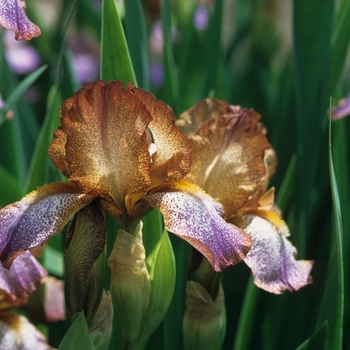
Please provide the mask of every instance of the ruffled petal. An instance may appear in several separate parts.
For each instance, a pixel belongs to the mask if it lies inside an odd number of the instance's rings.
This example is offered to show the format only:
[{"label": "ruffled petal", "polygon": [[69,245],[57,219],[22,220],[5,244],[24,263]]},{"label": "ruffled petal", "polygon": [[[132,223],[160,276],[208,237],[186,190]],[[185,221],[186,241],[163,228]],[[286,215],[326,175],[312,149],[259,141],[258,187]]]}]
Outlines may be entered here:
[{"label": "ruffled petal", "polygon": [[252,110],[243,109],[237,106],[231,106],[224,102],[208,99],[200,102],[181,116],[190,125],[187,119],[193,117],[196,126],[199,120],[207,120],[199,129],[190,131],[194,133],[191,138],[193,149],[193,160],[190,173],[186,176],[186,180],[195,183],[204,189],[207,193],[224,206],[225,218],[229,218],[233,215],[249,201],[257,200],[265,190],[266,183],[275,171],[276,161],[276,156],[265,136],[265,130],[259,122],[260,115]]},{"label": "ruffled petal", "polygon": [[71,183],[52,183],[32,192],[23,198],[18,202],[12,204],[0,210],[0,260],[4,267],[9,268],[16,257],[26,250],[41,245],[53,235],[59,233],[73,214],[92,201],[95,195],[79,193],[76,186]]},{"label": "ruffled petal", "polygon": [[149,126],[152,132],[153,140],[157,150],[152,159],[153,163],[152,166],[157,167],[162,164],[167,163],[169,159],[174,158],[169,168],[168,168],[166,181],[172,180],[177,181],[181,180],[190,170],[192,159],[192,148],[189,140],[175,125],[175,116],[171,108],[163,102],[157,99],[151,94],[141,89],[130,86],[131,91],[142,101],[152,116],[152,120]]},{"label": "ruffled petal", "polygon": [[184,182],[178,182],[170,185],[161,189],[156,193],[147,195],[144,200],[148,205],[158,208],[163,213],[166,229],[181,237],[188,242],[208,259],[215,271],[220,271],[231,265],[235,265],[243,259],[249,250],[251,242],[250,237],[240,229],[232,225],[225,222],[222,217],[222,207],[198,187],[194,185]]},{"label": "ruffled petal", "polygon": [[42,280],[47,274],[47,272],[28,250],[14,260],[9,270],[0,266],[0,290],[2,295],[0,305],[1,305],[0,309],[5,307],[6,302],[9,306],[14,306],[13,303],[15,303],[17,308],[19,305],[15,302],[22,299],[25,301],[27,296],[38,288]]},{"label": "ruffled petal", "polygon": [[277,294],[281,294],[287,289],[292,292],[312,282],[310,274],[313,262],[304,260],[298,261],[295,258],[297,250],[286,238],[289,234],[286,230],[286,226],[282,224],[283,220],[279,219],[279,221],[274,220],[275,212],[270,215],[264,215],[274,221],[271,222],[261,217],[249,214],[242,218],[244,222],[242,228],[252,237],[252,246],[244,261],[251,269],[254,276],[254,281],[257,286],[269,292]]},{"label": "ruffled petal", "polygon": [[64,102],[61,108],[61,127],[56,133],[52,144],[49,150],[50,157],[59,170],[65,175],[69,175],[69,179],[77,184],[83,192],[95,191],[106,198],[112,198],[125,215],[126,213],[124,201],[127,194],[141,193],[147,190],[151,182],[149,173],[150,159],[146,137],[146,128],[152,118],[149,112],[141,101],[130,91],[123,88],[122,82],[112,81],[106,85],[102,80],[94,83],[86,85]]},{"label": "ruffled petal", "polygon": [[47,343],[45,338],[43,334],[38,331],[28,320],[27,318],[21,315],[5,311],[1,311],[0,314],[0,349],[23,350],[47,350],[52,349]]},{"label": "ruffled petal", "polygon": [[0,0],[0,24],[6,28],[11,29],[15,32],[15,36],[16,40],[29,40],[36,37],[40,35],[41,33],[40,29],[28,19],[25,13],[25,0]]}]

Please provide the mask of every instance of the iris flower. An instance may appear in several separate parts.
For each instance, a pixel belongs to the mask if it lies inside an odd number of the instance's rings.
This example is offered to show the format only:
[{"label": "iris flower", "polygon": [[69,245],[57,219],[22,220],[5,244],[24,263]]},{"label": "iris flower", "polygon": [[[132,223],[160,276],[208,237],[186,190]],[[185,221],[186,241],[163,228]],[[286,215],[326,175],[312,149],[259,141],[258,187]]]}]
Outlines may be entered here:
[{"label": "iris flower", "polygon": [[277,161],[275,153],[265,136],[266,132],[263,126],[259,123],[260,115],[252,110],[243,109],[238,106],[230,106],[227,102],[211,99],[201,101],[181,115],[176,125],[190,137],[193,149],[193,157],[191,170],[185,179],[198,185],[206,191],[210,196],[223,205],[224,211],[224,219],[229,223],[236,225],[249,234],[252,240],[252,246],[244,260],[251,269],[257,286],[269,292],[279,294],[286,290],[295,291],[312,281],[310,274],[312,266],[312,261],[299,261],[295,259],[296,249],[287,239],[290,231],[280,215],[280,211],[274,203],[274,188],[266,191],[268,182],[275,171]]},{"label": "iris flower", "polygon": [[0,0],[0,25],[6,28],[14,30],[16,40],[29,40],[38,36],[41,34],[39,27],[32,23],[27,17],[25,12],[26,8],[26,4],[25,0]]},{"label": "iris flower", "polygon": [[49,148],[49,156],[57,168],[69,181],[48,184],[29,194],[18,202],[9,205],[0,211],[0,258],[4,267],[9,268],[14,259],[24,251],[41,245],[53,235],[61,231],[74,214],[69,237],[79,225],[95,244],[81,254],[86,255],[92,265],[103,249],[105,242],[104,213],[108,214],[118,221],[121,227],[131,232],[142,216],[154,207],[159,209],[163,215],[166,228],[188,242],[203,254],[217,272],[242,260],[250,249],[251,239],[244,231],[224,221],[222,217],[222,207],[198,186],[182,180],[191,168],[192,150],[189,139],[175,127],[173,110],[147,92],[129,85],[126,90],[121,82],[113,81],[107,84],[100,81],[85,86],[64,102],[61,108],[61,126],[55,131],[53,140]]},{"label": "iris flower", "polygon": [[40,284],[47,273],[45,269],[41,266],[29,251],[27,251],[16,258],[11,266],[10,270],[3,268],[0,263],[0,349],[35,349],[44,350],[52,348],[46,342],[45,338],[24,316],[8,311],[8,309],[20,307],[27,303],[30,294],[37,289]]}]

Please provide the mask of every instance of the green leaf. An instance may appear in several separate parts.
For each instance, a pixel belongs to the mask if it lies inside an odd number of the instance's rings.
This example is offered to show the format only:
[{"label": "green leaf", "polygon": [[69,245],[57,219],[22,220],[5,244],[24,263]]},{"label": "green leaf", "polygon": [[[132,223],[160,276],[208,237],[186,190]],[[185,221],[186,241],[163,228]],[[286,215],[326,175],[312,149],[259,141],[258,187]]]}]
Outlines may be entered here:
[{"label": "green leaf", "polygon": [[176,274],[175,269],[175,260],[172,247],[167,233],[165,229],[158,243],[146,260],[146,264],[150,275],[152,285],[152,289],[149,306],[146,314],[144,320],[141,338],[143,342],[152,334],[162,320],[169,306],[173,296],[175,285]]},{"label": "green leaf", "polygon": [[9,111],[22,96],[25,92],[38,78],[46,69],[48,65],[43,65],[43,66],[39,68],[26,77],[16,88],[6,100],[4,106],[0,111],[0,127],[3,122],[4,122],[5,118],[5,114]]},{"label": "green leaf", "polygon": [[298,227],[294,235],[294,241],[301,256],[305,256],[307,234],[313,205],[311,197],[312,188],[318,185],[319,177],[317,173],[322,138],[325,134],[322,125],[328,105],[328,86],[327,82],[329,75],[329,64],[331,52],[330,48],[334,0],[325,0],[317,4],[312,0],[294,0],[294,49],[296,84],[297,112],[297,144],[298,150],[296,200],[296,205],[298,209]]},{"label": "green leaf", "polygon": [[47,111],[36,145],[31,161],[28,173],[24,190],[24,194],[28,193],[43,184],[49,182],[48,176],[49,168],[51,162],[48,156],[48,147],[54,131],[59,126],[59,110],[61,102],[60,98],[58,96],[57,91],[55,86],[53,86],[50,91],[48,96]]},{"label": "green leaf", "polygon": [[343,325],[344,301],[344,284],[343,261],[342,241],[343,233],[341,215],[341,210],[338,190],[337,185],[337,181],[334,170],[332,153],[331,134],[331,121],[329,121],[329,166],[333,204],[334,208],[335,228],[332,232],[331,241],[331,248],[325,285],[320,306],[317,325],[319,326],[327,319],[329,326],[329,335],[327,345],[327,349],[342,349]]},{"label": "green leaf", "polygon": [[130,54],[135,72],[136,78],[138,82],[138,86],[146,90],[149,90],[149,70],[148,49],[148,45],[145,20],[141,2],[140,0],[133,0],[124,2],[126,14],[125,21],[127,42],[130,50]]},{"label": "green leaf", "polygon": [[325,350],[326,348],[326,343],[328,335],[328,324],[329,323],[325,322],[324,323],[317,332],[316,332],[309,338],[299,346],[296,350]]},{"label": "green leaf", "polygon": [[111,80],[119,80],[125,83],[129,82],[133,82],[136,87],[137,83],[132,64],[122,25],[118,13],[116,5],[114,0],[103,0],[102,7],[102,31],[101,54],[101,65],[100,78],[107,82]]},{"label": "green leaf", "polygon": [[347,55],[350,39],[349,33],[350,31],[350,1],[342,1],[339,7],[338,12],[336,16],[334,28],[331,41],[332,47],[331,66],[330,83],[329,91],[333,93],[342,71]]},{"label": "green leaf", "polygon": [[257,301],[258,289],[254,284],[254,280],[253,276],[251,276],[247,287],[242,306],[242,309],[240,314],[238,326],[236,334],[235,341],[233,346],[233,350],[239,350],[250,349],[250,340],[252,339],[253,333],[254,315],[256,311],[256,305]]},{"label": "green leaf", "polygon": [[10,203],[17,201],[21,198],[21,191],[20,191],[18,182],[12,174],[10,173],[0,164],[0,194],[1,192],[0,199],[0,207],[5,206]]},{"label": "green leaf", "polygon": [[83,311],[76,313],[73,317],[73,323],[67,332],[62,341],[58,349],[59,350],[94,350],[94,347],[90,338],[88,329],[87,325]]}]

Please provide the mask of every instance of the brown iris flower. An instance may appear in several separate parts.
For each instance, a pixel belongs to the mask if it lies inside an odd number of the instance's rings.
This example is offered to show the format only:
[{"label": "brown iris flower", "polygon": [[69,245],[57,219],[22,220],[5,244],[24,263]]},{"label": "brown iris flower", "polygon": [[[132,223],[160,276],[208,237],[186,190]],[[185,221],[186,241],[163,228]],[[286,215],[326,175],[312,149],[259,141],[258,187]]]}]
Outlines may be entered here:
[{"label": "brown iris flower", "polygon": [[256,285],[267,291],[279,294],[287,289],[291,291],[297,290],[312,281],[310,274],[312,266],[312,261],[295,261],[296,249],[287,239],[289,231],[280,215],[280,211],[274,203],[274,188],[266,191],[268,182],[275,171],[277,161],[275,153],[265,136],[266,130],[259,121],[260,115],[254,111],[231,105],[223,101],[212,99],[207,99],[201,101],[181,115],[177,125],[191,140],[193,151],[193,157],[191,170],[185,179],[198,185],[202,188],[215,200],[223,205],[224,211],[224,219],[229,223],[236,225],[249,234],[252,240],[252,247],[243,261],[251,268]]},{"label": "brown iris flower", "polygon": [[215,270],[219,271],[231,264],[235,264],[243,259],[249,250],[251,239],[244,231],[222,219],[222,207],[199,187],[183,180],[190,169],[192,158],[191,142],[175,125],[173,112],[168,106],[149,93],[130,85],[126,90],[122,83],[114,81],[107,84],[100,81],[85,86],[64,102],[61,108],[61,126],[56,130],[49,151],[50,158],[58,169],[70,181],[48,184],[24,197],[21,201],[10,205],[0,211],[0,260],[7,269],[16,257],[26,250],[41,245],[53,235],[61,231],[71,216],[75,215],[68,236],[79,230],[85,233],[88,241],[95,242],[85,253],[91,267],[105,246],[105,212],[118,221],[121,227],[130,233],[145,213],[157,207],[163,215],[166,228],[191,244],[207,258]]}]

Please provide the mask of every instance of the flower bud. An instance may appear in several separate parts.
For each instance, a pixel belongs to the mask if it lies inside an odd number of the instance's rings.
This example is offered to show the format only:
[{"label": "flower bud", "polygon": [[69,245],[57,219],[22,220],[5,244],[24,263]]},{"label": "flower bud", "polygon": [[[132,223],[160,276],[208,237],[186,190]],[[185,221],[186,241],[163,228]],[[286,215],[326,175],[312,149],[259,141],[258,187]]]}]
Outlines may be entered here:
[{"label": "flower bud", "polygon": [[224,302],[224,295],[221,283],[215,299],[214,301],[211,296],[205,288],[200,283],[193,281],[188,281],[186,291],[187,296],[186,303],[187,310],[186,310],[183,322],[184,348],[186,350],[192,350],[201,349],[212,350],[221,349],[225,334],[226,322],[226,316]]},{"label": "flower bud", "polygon": [[135,231],[135,236],[123,230],[119,230],[115,242],[114,247],[108,260],[108,263],[111,269],[111,284],[110,288],[114,305],[123,325],[126,347],[132,348],[135,343],[139,341],[144,320],[143,319],[148,309],[151,295],[151,283],[150,276],[145,263],[145,250],[142,241],[142,222],[139,223]]},{"label": "flower bud", "polygon": [[114,311],[110,292],[103,291],[101,302],[88,327],[90,337],[94,345],[95,350],[99,350],[108,349],[111,340],[112,334],[112,327]]}]

